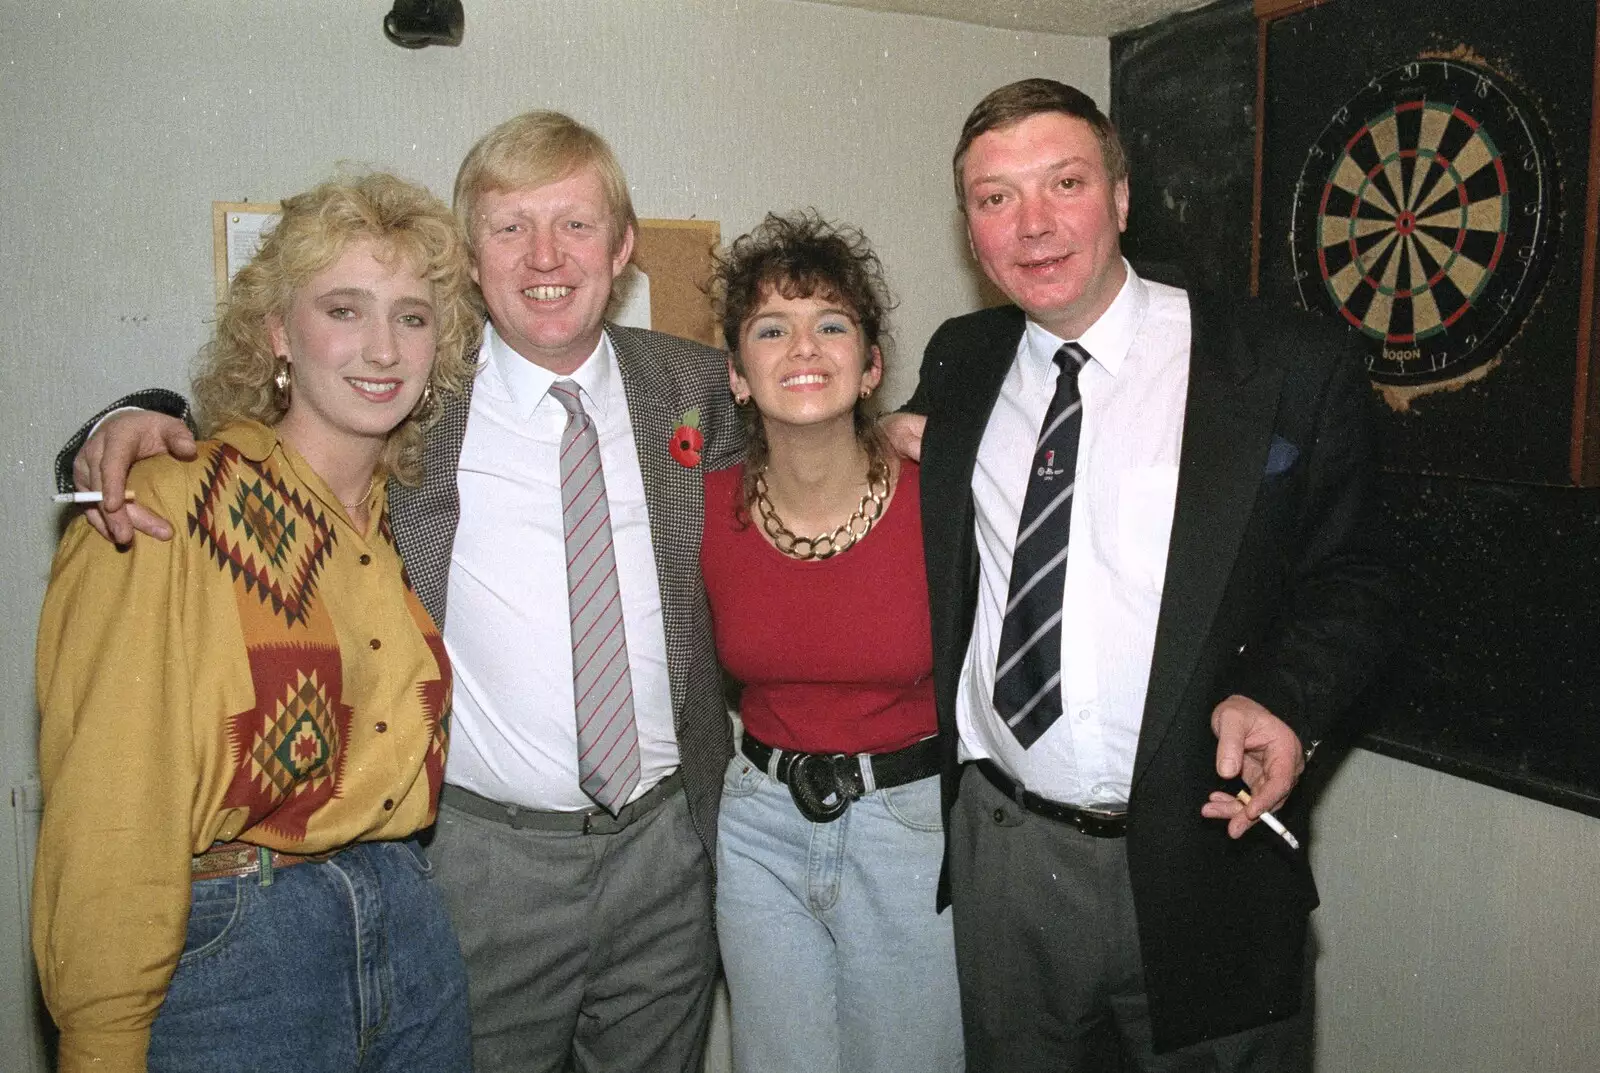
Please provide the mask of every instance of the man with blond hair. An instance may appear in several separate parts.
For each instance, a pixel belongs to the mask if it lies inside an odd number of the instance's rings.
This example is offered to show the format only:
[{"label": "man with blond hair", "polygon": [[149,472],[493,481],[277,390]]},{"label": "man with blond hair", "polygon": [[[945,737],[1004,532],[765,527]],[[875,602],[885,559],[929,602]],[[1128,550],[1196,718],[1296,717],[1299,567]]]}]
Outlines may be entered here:
[{"label": "man with blond hair", "polygon": [[[558,112],[536,111],[515,117],[488,133],[469,153],[458,174],[454,198],[487,312],[476,379],[462,395],[445,398],[425,445],[426,476],[420,487],[391,486],[389,519],[413,585],[444,634],[455,673],[452,742],[431,856],[467,960],[478,1073],[575,1069],[584,1073],[696,1070],[701,1066],[717,962],[712,904],[716,811],[731,743],[698,563],[703,511],[701,469],[735,462],[743,450],[722,352],[662,334],[604,322],[613,283],[630,260],[637,226],[625,178],[610,148],[596,133]],[[131,458],[163,450],[193,451],[187,431],[166,417],[138,413],[116,416],[92,439],[75,466],[79,485],[104,488],[116,508],[97,520],[121,541],[166,524],[121,503],[122,479]],[[700,456],[671,449],[677,429],[696,422],[704,442]]]}]

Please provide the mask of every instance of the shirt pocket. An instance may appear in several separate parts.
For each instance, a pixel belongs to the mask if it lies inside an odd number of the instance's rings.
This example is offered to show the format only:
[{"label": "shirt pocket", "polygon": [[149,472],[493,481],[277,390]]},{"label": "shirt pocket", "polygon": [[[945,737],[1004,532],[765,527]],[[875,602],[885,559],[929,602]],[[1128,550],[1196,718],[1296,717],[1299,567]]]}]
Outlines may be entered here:
[{"label": "shirt pocket", "polygon": [[1117,540],[1113,555],[1121,573],[1131,582],[1157,594],[1162,590],[1173,521],[1178,475],[1177,465],[1165,465],[1125,470],[1118,477]]}]

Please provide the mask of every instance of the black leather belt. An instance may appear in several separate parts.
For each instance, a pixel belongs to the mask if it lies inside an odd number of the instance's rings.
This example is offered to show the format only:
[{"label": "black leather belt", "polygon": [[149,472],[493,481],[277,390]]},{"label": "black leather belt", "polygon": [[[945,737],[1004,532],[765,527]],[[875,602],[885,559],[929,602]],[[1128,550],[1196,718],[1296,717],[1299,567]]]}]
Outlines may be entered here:
[{"label": "black leather belt", "polygon": [[[937,774],[940,768],[940,751],[937,737],[930,737],[894,752],[878,754],[818,754],[774,749],[745,734],[740,750],[756,766],[787,785],[798,809],[812,822],[825,823],[836,819],[846,811],[851,803],[868,792],[861,768],[863,755],[870,766],[875,789],[888,789]],[[778,758],[775,766],[771,761],[776,752]]]},{"label": "black leather belt", "polygon": [[1069,825],[1086,835],[1101,838],[1117,838],[1126,835],[1128,812],[1085,808],[1056,802],[1028,791],[990,760],[980,758],[973,763],[994,788],[1028,812],[1051,820]]}]

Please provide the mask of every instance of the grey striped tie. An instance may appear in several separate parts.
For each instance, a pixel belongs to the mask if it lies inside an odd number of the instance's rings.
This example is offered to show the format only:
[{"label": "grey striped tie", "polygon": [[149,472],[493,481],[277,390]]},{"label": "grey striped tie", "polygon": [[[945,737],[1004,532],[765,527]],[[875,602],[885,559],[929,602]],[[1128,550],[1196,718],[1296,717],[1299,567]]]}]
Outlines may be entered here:
[{"label": "grey striped tie", "polygon": [[1060,686],[1061,625],[1069,527],[1082,406],[1076,381],[1090,355],[1075,343],[1066,343],[1053,356],[1059,370],[1055,391],[1042,422],[1019,523],[998,653],[994,697],[995,709],[1026,750],[1051,727],[1063,710]]},{"label": "grey striped tie", "polygon": [[595,425],[581,405],[576,383],[565,378],[552,384],[550,392],[568,412],[560,448],[560,472],[567,566],[580,789],[614,816],[639,783],[640,767],[630,672],[603,471]]}]

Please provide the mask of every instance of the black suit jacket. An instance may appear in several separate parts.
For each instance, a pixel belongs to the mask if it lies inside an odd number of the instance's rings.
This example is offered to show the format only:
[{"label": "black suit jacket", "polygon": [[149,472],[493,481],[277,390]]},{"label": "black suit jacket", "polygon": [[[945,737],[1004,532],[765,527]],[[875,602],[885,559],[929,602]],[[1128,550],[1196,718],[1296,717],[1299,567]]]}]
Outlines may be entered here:
[{"label": "black suit jacket", "polygon": [[[1306,744],[1326,738],[1370,678],[1387,644],[1385,582],[1371,522],[1371,395],[1363,367],[1339,332],[1318,319],[1270,315],[1253,304],[1235,308],[1191,293],[1191,365],[1171,544],[1129,806],[1128,854],[1155,1044],[1161,1051],[1290,1015],[1300,1004],[1306,921],[1318,898],[1308,868],[1261,828],[1233,842],[1222,824],[1199,816],[1209,791],[1219,788],[1210,715],[1217,703],[1234,692],[1251,697],[1288,722]],[[1022,311],[1006,306],[946,321],[928,345],[917,392],[907,408],[928,415],[922,455],[922,503],[934,642],[936,700],[944,746],[943,787],[946,816],[957,791],[955,696],[975,613],[978,573],[971,483],[979,442],[1025,327]],[[1293,796],[1280,816],[1305,839],[1305,803]]]}]

